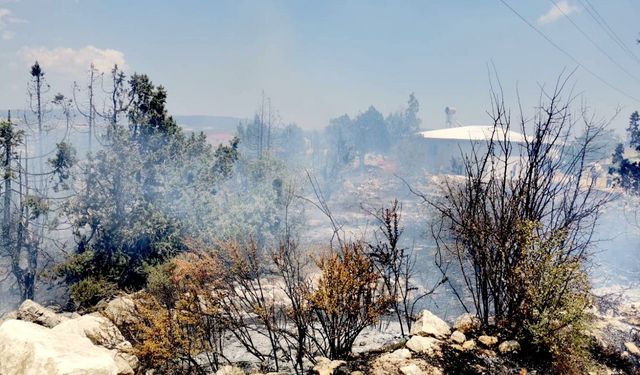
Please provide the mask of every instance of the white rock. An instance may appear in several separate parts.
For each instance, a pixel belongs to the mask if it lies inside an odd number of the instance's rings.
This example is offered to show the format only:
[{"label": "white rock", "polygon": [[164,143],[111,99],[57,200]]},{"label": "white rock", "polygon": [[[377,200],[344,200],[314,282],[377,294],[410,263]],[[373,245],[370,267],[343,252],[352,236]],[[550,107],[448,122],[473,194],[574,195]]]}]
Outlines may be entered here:
[{"label": "white rock", "polygon": [[423,353],[432,356],[440,353],[440,349],[441,341],[432,337],[414,336],[405,344],[407,348],[414,352],[419,353]]},{"label": "white rock", "polygon": [[631,342],[626,342],[624,345],[627,351],[635,356],[640,356],[640,350],[635,343]]},{"label": "white rock", "polygon": [[466,351],[475,349],[476,348],[476,344],[475,340],[471,339],[471,340],[466,341],[462,344],[462,348]]},{"label": "white rock", "polygon": [[458,344],[463,344],[466,340],[466,338],[465,334],[457,330],[453,332],[450,337],[451,341]]},{"label": "white rock", "polygon": [[237,367],[236,367],[228,365],[222,367],[214,374],[217,375],[245,375],[245,372],[241,369]]},{"label": "white rock", "polygon": [[17,310],[12,310],[14,311],[7,312],[1,315],[0,318],[0,323],[6,320],[13,319],[17,319]]},{"label": "white rock", "polygon": [[341,360],[331,360],[327,358],[323,357],[316,357],[316,363],[313,369],[312,373],[319,375],[333,375],[334,371],[341,366],[346,364],[346,362]]},{"label": "white rock", "polygon": [[137,368],[138,362],[131,343],[127,341],[116,326],[108,319],[98,314],[91,314],[89,315],[84,315],[74,319],[67,320],[55,326],[52,330],[56,332],[79,335],[87,337],[92,343],[116,351],[116,360],[125,362],[133,369]]},{"label": "white rock", "polygon": [[481,322],[479,318],[473,314],[465,313],[457,318],[453,326],[453,328],[463,333],[467,333],[472,332],[479,330],[481,326]]},{"label": "white rock", "polygon": [[390,354],[395,358],[399,360],[404,360],[411,359],[412,356],[410,351],[408,349],[404,348],[400,349],[398,349],[391,353]]},{"label": "white rock", "polygon": [[481,335],[483,336],[478,337],[478,341],[479,341],[484,345],[490,347],[495,345],[498,341],[497,337],[493,336]]},{"label": "white rock", "polygon": [[386,353],[380,356],[378,359],[380,361],[393,363],[403,361],[411,358],[411,351],[405,348],[402,348],[390,353]]},{"label": "white rock", "polygon": [[442,339],[447,337],[450,333],[450,326],[444,321],[429,311],[427,310],[423,310],[412,327],[411,331],[411,335],[427,336],[431,336]]},{"label": "white rock", "polygon": [[512,340],[508,340],[510,341],[505,341],[500,344],[498,348],[499,352],[503,354],[509,353],[520,350],[520,345],[518,341]]},{"label": "white rock", "polygon": [[65,321],[53,328],[54,331],[61,332],[70,333],[84,336],[90,339],[96,345],[104,346],[109,349],[114,349],[121,343],[126,341],[124,337],[115,325],[110,321],[102,316],[90,314],[81,316],[77,318]]},{"label": "white rock", "polygon": [[133,374],[131,369],[119,369],[115,362],[113,352],[95,345],[86,337],[69,333],[57,332],[42,326],[30,322],[17,320],[7,320],[0,327],[0,374],[9,375],[102,375]]},{"label": "white rock", "polygon": [[37,324],[50,328],[55,326],[63,321],[67,320],[68,318],[57,314],[53,311],[31,300],[27,299],[22,303],[18,309],[17,314],[17,319]]},{"label": "white rock", "polygon": [[422,375],[423,371],[415,364],[409,364],[409,365],[401,367],[400,368],[400,372],[405,375]]},{"label": "white rock", "polygon": [[104,315],[118,326],[126,324],[133,324],[139,320],[136,316],[136,309],[134,300],[128,296],[121,296],[115,298],[109,302],[103,312]]}]

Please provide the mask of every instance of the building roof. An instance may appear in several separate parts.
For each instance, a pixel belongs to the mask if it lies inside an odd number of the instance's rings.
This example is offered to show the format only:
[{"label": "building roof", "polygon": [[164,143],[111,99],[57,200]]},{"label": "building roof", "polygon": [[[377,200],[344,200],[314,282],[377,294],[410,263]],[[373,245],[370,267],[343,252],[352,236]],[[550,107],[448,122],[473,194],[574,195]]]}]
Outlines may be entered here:
[{"label": "building roof", "polygon": [[[462,126],[421,132],[418,134],[427,139],[457,140],[480,141],[486,141],[490,139],[494,127],[490,125],[474,125],[470,126]],[[525,143],[526,139],[525,135],[512,131],[507,131],[507,136],[510,141],[518,143]],[[503,139],[504,135],[503,130],[497,127],[496,132],[496,139]]]}]

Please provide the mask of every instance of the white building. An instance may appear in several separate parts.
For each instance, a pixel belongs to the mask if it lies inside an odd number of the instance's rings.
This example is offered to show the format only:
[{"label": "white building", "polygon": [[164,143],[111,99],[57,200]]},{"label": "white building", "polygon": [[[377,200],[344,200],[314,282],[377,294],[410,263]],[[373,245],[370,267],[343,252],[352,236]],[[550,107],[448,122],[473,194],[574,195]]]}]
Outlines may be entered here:
[{"label": "white building", "polygon": [[[424,149],[426,149],[428,170],[434,173],[461,173],[462,162],[462,158],[465,154],[469,155],[474,149],[481,154],[485,153],[488,142],[491,138],[494,131],[494,126],[478,125],[472,125],[470,126],[460,126],[434,130],[424,131],[419,133],[424,141]],[[494,140],[501,140],[506,138],[511,141],[512,148],[512,157],[519,157],[526,141],[525,135],[511,130],[505,132],[503,129],[495,128]]]}]

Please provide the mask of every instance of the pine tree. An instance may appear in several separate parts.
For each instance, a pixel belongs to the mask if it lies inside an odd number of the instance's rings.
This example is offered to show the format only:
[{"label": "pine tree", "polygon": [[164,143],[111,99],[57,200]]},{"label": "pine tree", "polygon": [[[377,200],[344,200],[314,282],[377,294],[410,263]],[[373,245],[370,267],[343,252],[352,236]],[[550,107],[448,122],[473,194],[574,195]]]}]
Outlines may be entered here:
[{"label": "pine tree", "polygon": [[640,152],[640,115],[638,111],[634,111],[630,117],[629,128],[626,129],[629,134],[629,143],[631,147]]}]

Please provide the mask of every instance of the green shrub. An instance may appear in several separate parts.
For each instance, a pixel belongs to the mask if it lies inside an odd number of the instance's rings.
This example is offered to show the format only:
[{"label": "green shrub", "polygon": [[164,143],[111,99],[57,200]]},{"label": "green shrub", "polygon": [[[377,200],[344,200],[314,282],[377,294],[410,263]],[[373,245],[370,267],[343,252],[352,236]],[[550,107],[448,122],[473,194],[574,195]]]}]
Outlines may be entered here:
[{"label": "green shrub", "polygon": [[101,278],[87,277],[71,285],[69,289],[71,297],[76,309],[82,310],[91,308],[103,300],[107,300],[115,295],[117,291],[117,286]]},{"label": "green shrub", "polygon": [[538,232],[540,225],[535,222],[526,222],[518,226],[517,236],[522,250],[514,275],[520,275],[519,282],[524,295],[519,313],[522,323],[518,328],[522,334],[551,355],[554,371],[563,374],[582,374],[587,372],[591,364],[588,347],[591,340],[585,332],[590,322],[590,317],[586,310],[591,304],[590,292],[591,288],[587,274],[583,268],[583,258],[565,251],[564,245],[567,239],[566,231],[558,231],[544,238]]}]

